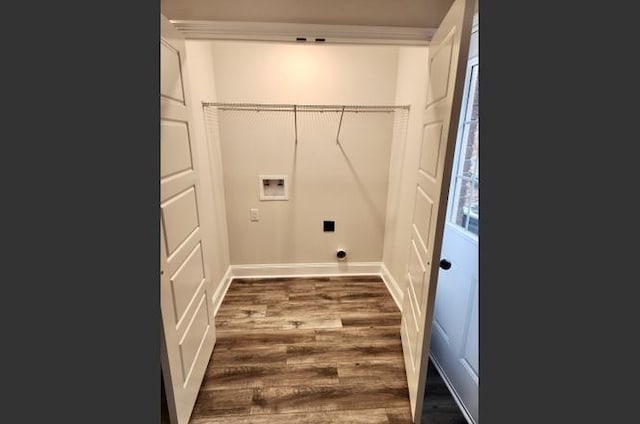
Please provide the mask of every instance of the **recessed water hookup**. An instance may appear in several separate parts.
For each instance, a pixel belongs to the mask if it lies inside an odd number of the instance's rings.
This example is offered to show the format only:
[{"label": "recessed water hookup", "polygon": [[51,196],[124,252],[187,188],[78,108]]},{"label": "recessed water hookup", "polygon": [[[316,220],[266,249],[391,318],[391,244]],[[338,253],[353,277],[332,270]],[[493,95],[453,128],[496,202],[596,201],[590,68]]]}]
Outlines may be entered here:
[{"label": "recessed water hookup", "polygon": [[288,192],[287,175],[260,175],[258,179],[258,186],[259,198],[261,201],[268,200],[288,200]]}]

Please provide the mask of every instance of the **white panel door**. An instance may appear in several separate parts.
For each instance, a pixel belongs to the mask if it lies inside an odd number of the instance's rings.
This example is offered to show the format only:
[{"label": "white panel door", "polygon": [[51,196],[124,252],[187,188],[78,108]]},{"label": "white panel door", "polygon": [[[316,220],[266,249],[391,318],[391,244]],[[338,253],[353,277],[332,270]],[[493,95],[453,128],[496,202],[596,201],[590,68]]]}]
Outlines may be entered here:
[{"label": "white panel door", "polygon": [[455,163],[448,208],[449,214],[443,237],[442,258],[449,263],[442,266],[439,272],[431,341],[431,355],[467,416],[473,422],[478,423],[479,353],[479,331],[478,299],[479,295],[478,254],[479,217],[478,210],[479,179],[478,162],[479,140],[478,136],[479,108],[477,85],[478,77],[478,31],[474,30],[471,39],[470,51],[463,104],[464,113],[460,121]]},{"label": "white panel door", "polygon": [[478,424],[479,347],[478,342],[478,287],[478,241],[448,222],[445,229],[442,256],[451,263],[448,270],[441,269],[439,274],[431,343],[431,351],[433,359],[455,391],[455,395],[473,421]]},{"label": "white panel door", "polygon": [[165,17],[161,15],[161,38],[160,42],[161,74],[160,99],[161,104],[160,139],[160,194],[160,238],[161,274],[160,285],[162,326],[161,345],[161,360],[169,413],[172,424],[188,424],[215,342],[215,333],[210,275],[205,259],[206,248],[201,225],[203,214],[201,210],[199,176],[197,172],[197,152],[192,137],[192,129],[185,68],[185,47],[183,38]]},{"label": "white panel door", "polygon": [[438,269],[446,211],[447,199],[461,104],[474,5],[472,0],[455,0],[434,36],[429,48],[429,76],[425,109],[421,112],[423,126],[420,157],[415,192],[415,206],[413,215],[406,289],[402,311],[401,334],[412,414],[415,423],[420,423],[426,378]]}]

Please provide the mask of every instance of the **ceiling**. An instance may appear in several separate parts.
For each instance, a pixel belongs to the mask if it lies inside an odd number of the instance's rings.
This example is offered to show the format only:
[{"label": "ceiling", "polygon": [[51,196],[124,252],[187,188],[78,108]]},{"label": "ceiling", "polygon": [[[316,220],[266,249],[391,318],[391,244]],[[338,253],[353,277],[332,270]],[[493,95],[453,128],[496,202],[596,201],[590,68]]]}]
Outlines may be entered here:
[{"label": "ceiling", "polygon": [[169,20],[199,20],[249,22],[269,22],[332,25],[350,25],[437,28],[454,0],[161,0],[161,11]]}]

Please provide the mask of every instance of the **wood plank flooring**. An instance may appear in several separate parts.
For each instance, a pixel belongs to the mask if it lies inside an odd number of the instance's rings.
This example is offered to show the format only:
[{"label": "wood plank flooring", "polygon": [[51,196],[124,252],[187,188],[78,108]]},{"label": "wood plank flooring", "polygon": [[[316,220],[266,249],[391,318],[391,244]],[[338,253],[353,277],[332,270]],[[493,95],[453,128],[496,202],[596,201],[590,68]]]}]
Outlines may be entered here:
[{"label": "wood plank flooring", "polygon": [[192,424],[315,423],[410,423],[408,393],[400,337],[400,313],[380,277],[376,276],[269,279],[245,279],[233,281],[216,316],[216,344],[191,419]]},{"label": "wood plank flooring", "polygon": [[[290,424],[297,423],[320,424],[408,424],[412,422],[400,336],[400,313],[379,276],[359,276],[355,277],[251,279],[233,280],[216,317],[217,341],[190,422],[194,424]],[[424,424],[465,424],[464,419],[436,370],[430,364],[423,417]]]},{"label": "wood plank flooring", "polygon": [[422,412],[422,422],[425,424],[467,424],[467,423],[452,395],[435,367],[430,361],[428,366],[427,375],[427,381]]}]

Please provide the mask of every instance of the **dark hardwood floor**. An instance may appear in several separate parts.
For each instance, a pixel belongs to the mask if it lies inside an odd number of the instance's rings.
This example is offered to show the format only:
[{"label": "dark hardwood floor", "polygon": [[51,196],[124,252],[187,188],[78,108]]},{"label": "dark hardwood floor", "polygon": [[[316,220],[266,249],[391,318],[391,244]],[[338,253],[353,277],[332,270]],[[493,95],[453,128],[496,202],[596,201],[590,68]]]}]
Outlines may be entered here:
[{"label": "dark hardwood floor", "polygon": [[160,379],[161,383],[161,389],[160,393],[161,399],[161,424],[170,424],[170,420],[169,416],[168,407],[166,396],[164,382],[162,374]]},{"label": "dark hardwood floor", "polygon": [[442,378],[433,364],[429,361],[427,373],[427,383],[426,387],[422,413],[422,420],[423,424],[467,424],[467,422]]},{"label": "dark hardwood floor", "polygon": [[[409,401],[400,336],[400,313],[380,277],[376,276],[352,277],[265,279],[242,279],[233,281],[216,316],[216,344],[191,419],[192,424],[332,423],[411,424]],[[450,402],[445,399],[448,392],[435,370],[430,368],[424,412],[425,423],[465,423],[456,418]]]}]

